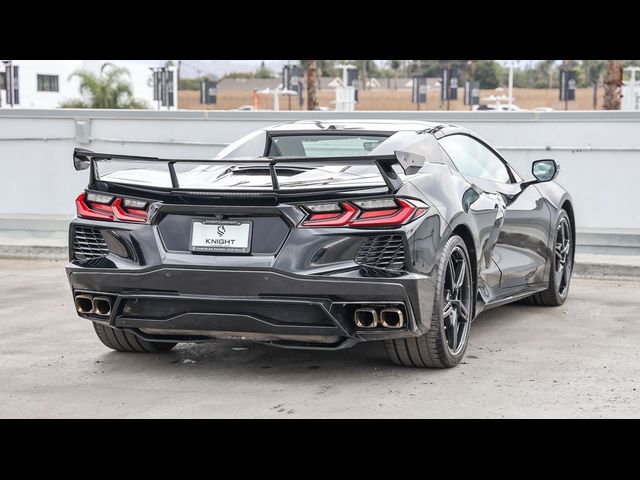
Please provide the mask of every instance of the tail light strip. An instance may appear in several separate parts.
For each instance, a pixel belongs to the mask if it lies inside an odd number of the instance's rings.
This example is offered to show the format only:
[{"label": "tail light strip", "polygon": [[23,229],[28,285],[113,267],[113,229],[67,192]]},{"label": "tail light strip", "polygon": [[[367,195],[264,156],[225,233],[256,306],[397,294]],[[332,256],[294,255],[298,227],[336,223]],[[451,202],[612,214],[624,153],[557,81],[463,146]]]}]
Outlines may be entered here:
[{"label": "tail light strip", "polygon": [[[359,211],[357,208],[346,202],[342,204],[343,212],[326,214],[312,214],[308,220],[304,222],[303,226],[313,226],[334,227],[347,225],[350,221]],[[328,218],[327,216],[332,216]]]},{"label": "tail light strip", "polygon": [[144,223],[147,221],[147,211],[141,209],[127,208],[123,206],[124,199],[120,197],[115,198],[111,203],[88,202],[86,193],[82,192],[76,199],[77,214],[80,217],[98,220],[131,222]]},{"label": "tail light strip", "polygon": [[395,226],[402,225],[423,216],[426,212],[428,207],[421,202],[413,200],[411,202],[405,199],[399,198],[394,199],[398,208],[393,209],[385,208],[384,209],[362,210],[350,202],[340,202],[341,211],[336,213],[311,213],[301,225],[303,227],[372,227]]}]

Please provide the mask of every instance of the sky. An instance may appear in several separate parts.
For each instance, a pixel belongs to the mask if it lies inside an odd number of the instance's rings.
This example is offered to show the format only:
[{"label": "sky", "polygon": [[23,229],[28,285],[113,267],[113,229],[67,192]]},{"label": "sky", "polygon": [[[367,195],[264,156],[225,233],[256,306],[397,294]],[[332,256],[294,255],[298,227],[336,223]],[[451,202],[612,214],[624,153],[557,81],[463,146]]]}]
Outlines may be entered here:
[{"label": "sky", "polygon": [[[260,66],[262,60],[182,60],[181,69],[181,76],[184,78],[192,78],[207,74],[214,74],[220,77],[227,73],[235,71],[248,72],[253,71]],[[508,66],[513,62],[521,68],[531,66],[539,60],[498,60],[498,62],[504,66]],[[266,60],[265,65],[273,71],[280,71],[283,65],[286,64],[287,60]],[[150,65],[163,65],[166,60],[135,60],[136,63],[146,63]],[[375,60],[379,63],[386,62],[383,60]],[[291,60],[295,64],[298,60]],[[129,62],[124,59],[123,63]],[[172,61],[177,64],[177,60]]]}]

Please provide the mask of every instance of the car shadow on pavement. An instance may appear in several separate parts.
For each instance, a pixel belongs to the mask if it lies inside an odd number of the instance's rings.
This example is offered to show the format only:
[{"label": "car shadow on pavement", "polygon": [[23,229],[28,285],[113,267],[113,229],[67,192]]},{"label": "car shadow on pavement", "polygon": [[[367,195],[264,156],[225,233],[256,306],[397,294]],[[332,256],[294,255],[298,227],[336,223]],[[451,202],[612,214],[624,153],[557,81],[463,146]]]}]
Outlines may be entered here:
[{"label": "car shadow on pavement", "polygon": [[[351,375],[358,376],[368,372],[376,372],[386,375],[406,375],[410,372],[425,371],[421,369],[410,369],[394,365],[387,359],[381,342],[360,343],[351,348],[331,351],[291,349],[280,348],[254,342],[229,340],[215,340],[210,342],[196,344],[192,343],[179,344],[170,352],[158,354],[140,354],[113,352],[105,352],[98,360],[101,364],[101,368],[106,374],[110,370],[150,372],[157,374],[175,375],[177,371],[186,376],[208,376],[231,373],[235,375],[262,376],[279,375],[294,381],[297,376],[322,375],[339,371],[341,378]],[[518,322],[517,306],[500,308],[483,313],[473,324],[469,349],[473,349],[474,343],[481,344],[484,336],[505,322]],[[445,372],[446,370],[433,369],[429,372]]]}]

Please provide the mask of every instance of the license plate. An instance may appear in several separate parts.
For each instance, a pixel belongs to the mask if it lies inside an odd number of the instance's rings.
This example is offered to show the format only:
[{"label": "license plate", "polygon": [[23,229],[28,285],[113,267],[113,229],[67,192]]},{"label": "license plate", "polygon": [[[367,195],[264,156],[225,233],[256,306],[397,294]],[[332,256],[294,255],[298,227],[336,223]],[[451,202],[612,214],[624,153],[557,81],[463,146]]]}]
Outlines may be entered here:
[{"label": "license plate", "polygon": [[213,252],[236,253],[249,253],[251,243],[252,223],[248,221],[202,220],[199,219],[192,222],[191,241],[191,250],[195,252]]}]

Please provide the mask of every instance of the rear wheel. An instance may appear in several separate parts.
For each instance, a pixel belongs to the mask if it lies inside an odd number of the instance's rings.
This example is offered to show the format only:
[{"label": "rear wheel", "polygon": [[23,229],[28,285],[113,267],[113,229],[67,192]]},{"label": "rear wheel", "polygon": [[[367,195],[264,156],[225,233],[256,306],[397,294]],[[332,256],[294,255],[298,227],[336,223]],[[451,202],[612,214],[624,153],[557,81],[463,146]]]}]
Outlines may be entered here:
[{"label": "rear wheel", "polygon": [[551,260],[551,264],[548,289],[526,298],[527,303],[534,305],[549,306],[558,306],[564,304],[568,294],[573,266],[574,250],[574,245],[570,220],[565,210],[561,210],[557,221],[553,255]]},{"label": "rear wheel", "polygon": [[112,349],[123,352],[140,353],[156,353],[170,351],[177,343],[163,342],[154,342],[146,341],[137,337],[133,333],[121,330],[117,330],[106,325],[97,322],[93,322],[95,331],[98,337],[104,345]]},{"label": "rear wheel", "polygon": [[454,235],[446,243],[439,262],[437,272],[434,305],[430,330],[422,336],[384,341],[385,350],[389,359],[396,364],[411,367],[446,368],[455,366],[462,360],[467,346],[473,310],[472,306],[473,294],[471,268],[467,248],[461,237]]}]

